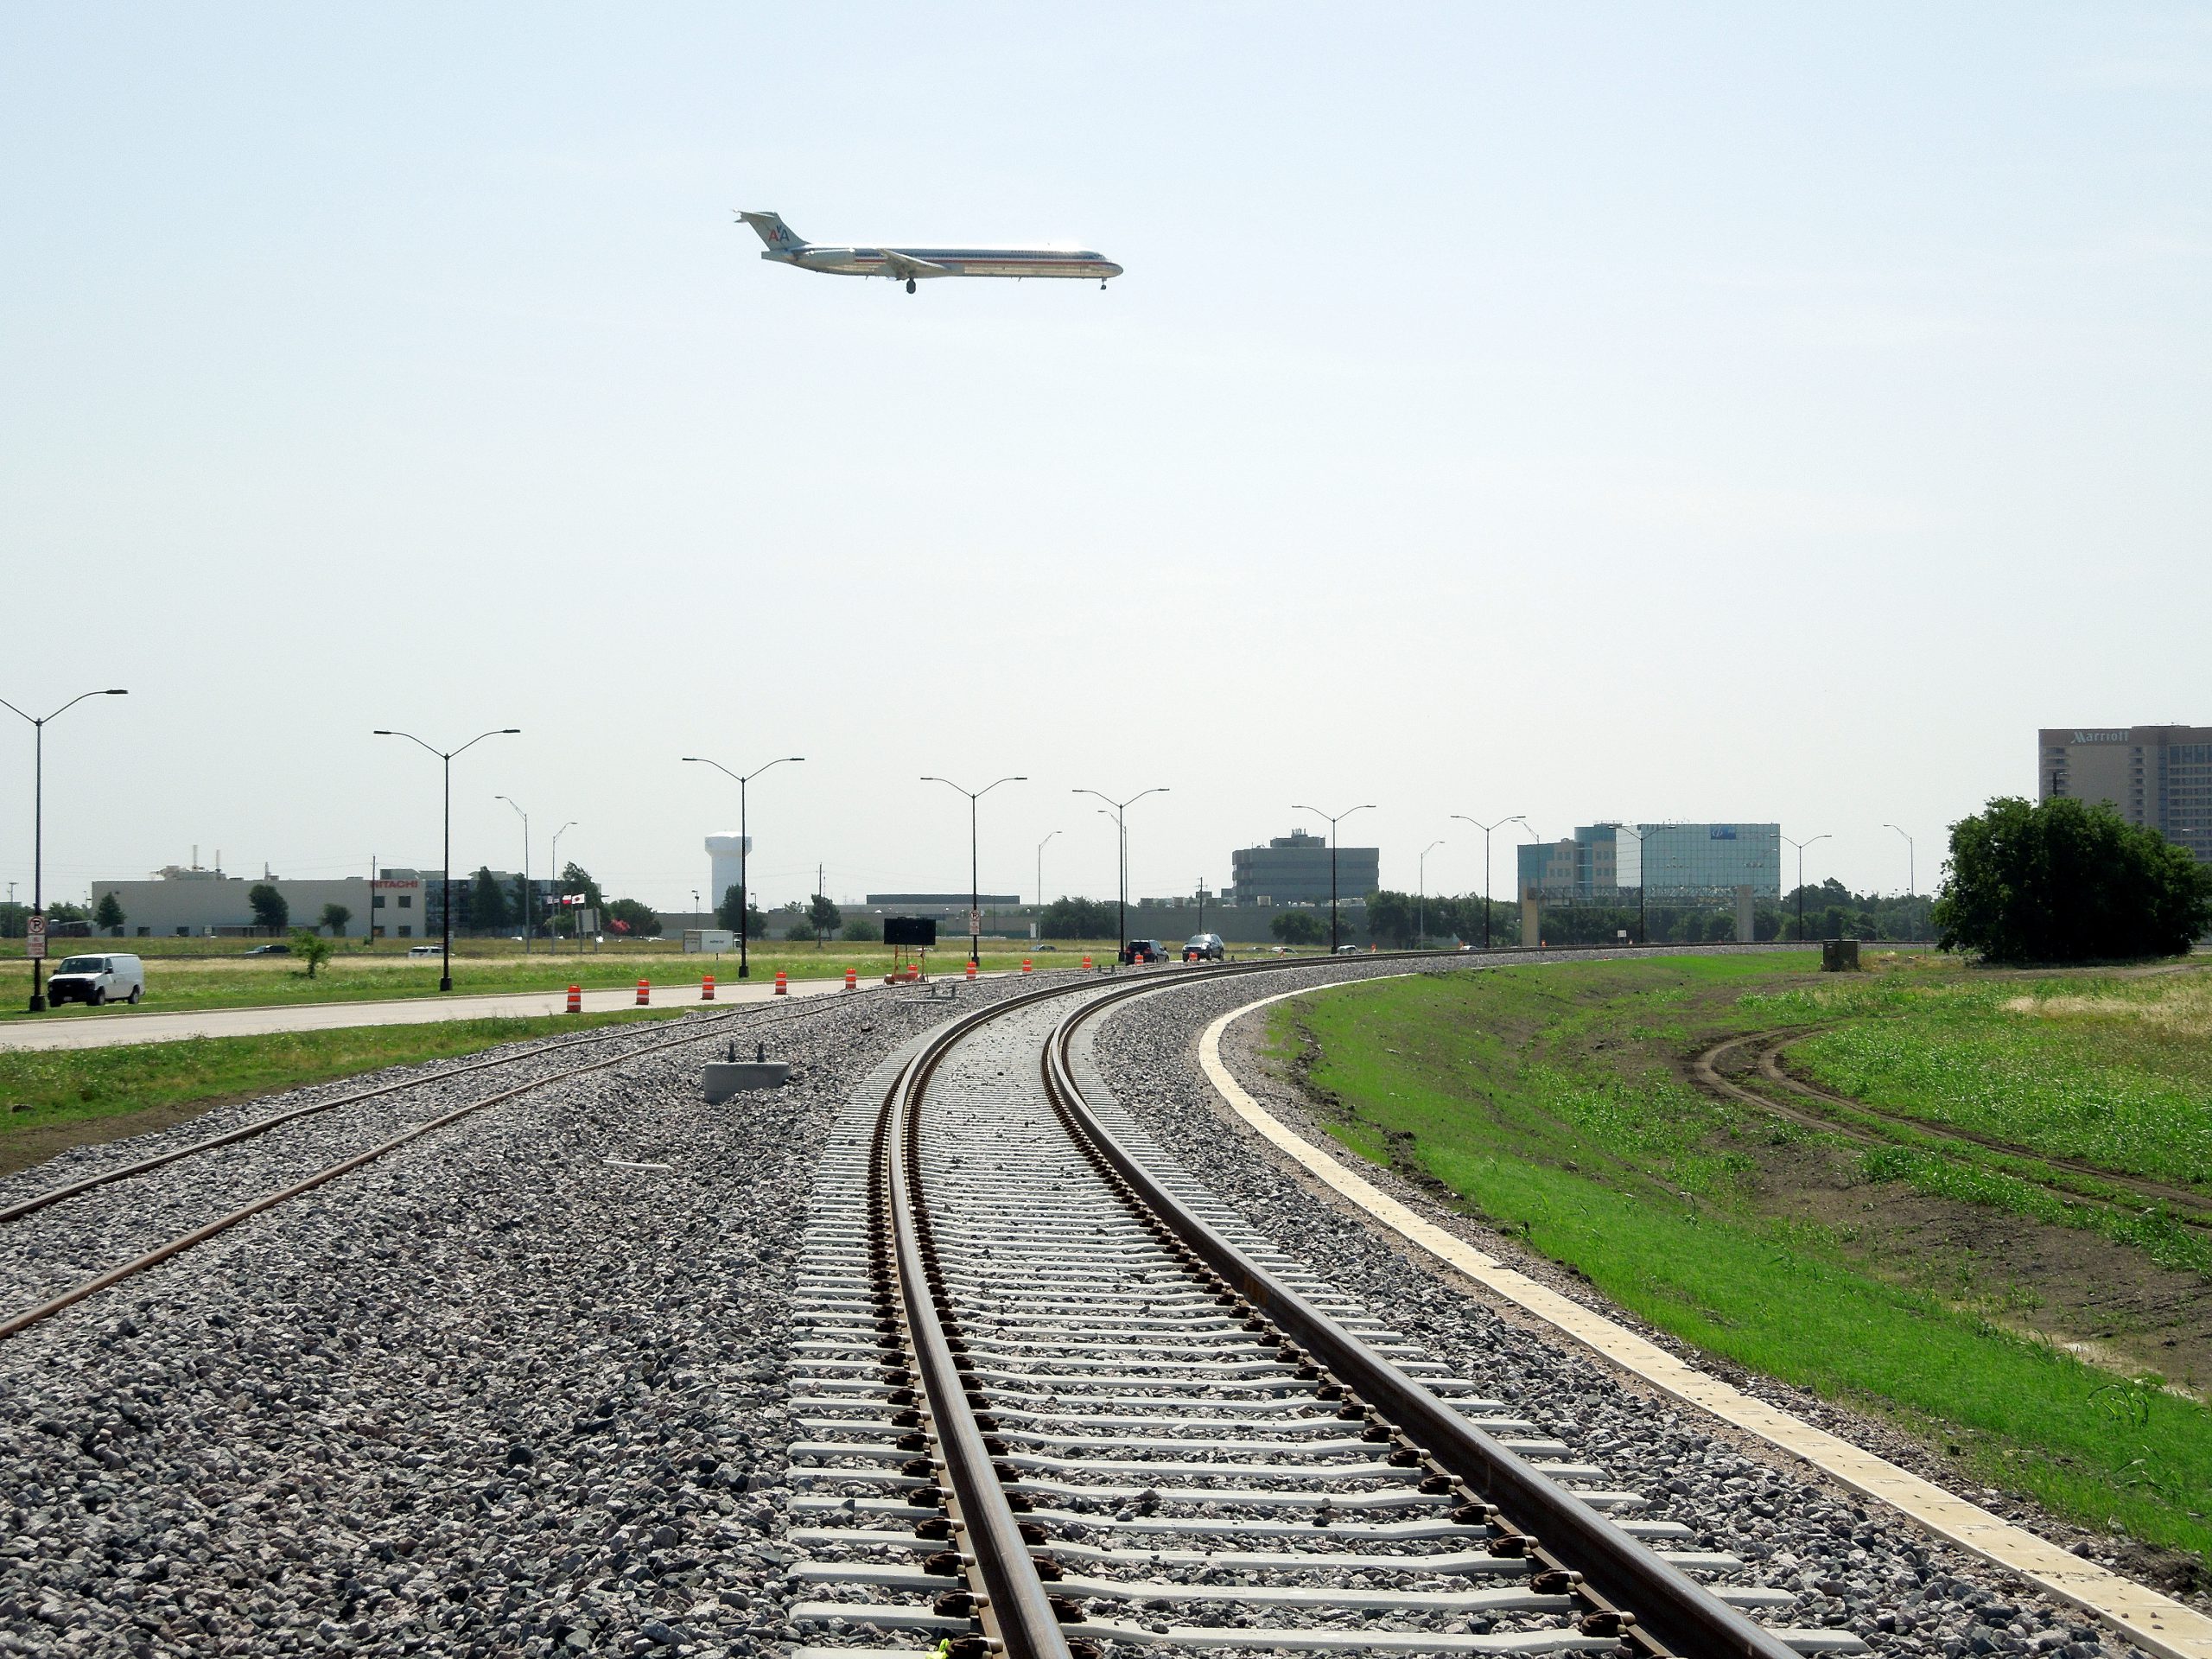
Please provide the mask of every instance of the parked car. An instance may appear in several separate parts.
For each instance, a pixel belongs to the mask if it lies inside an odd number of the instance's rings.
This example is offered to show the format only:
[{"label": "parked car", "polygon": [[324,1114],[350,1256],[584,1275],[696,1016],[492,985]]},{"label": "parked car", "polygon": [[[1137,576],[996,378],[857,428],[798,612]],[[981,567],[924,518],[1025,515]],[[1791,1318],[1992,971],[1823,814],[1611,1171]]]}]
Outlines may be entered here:
[{"label": "parked car", "polygon": [[1185,963],[1196,960],[1217,961],[1224,960],[1226,956],[1225,943],[1217,934],[1202,932],[1192,936],[1183,947],[1182,958]]},{"label": "parked car", "polygon": [[410,957],[439,957],[442,953],[442,945],[435,944],[422,944],[410,946],[406,954]]},{"label": "parked car", "polygon": [[52,970],[46,990],[52,1004],[79,1001],[98,1006],[119,1000],[135,1005],[142,1000],[145,985],[143,960],[134,954],[113,953],[66,957]]},{"label": "parked car", "polygon": [[1121,959],[1126,963],[1158,963],[1164,959],[1164,950],[1160,941],[1151,939],[1130,939]]},{"label": "parked car", "polygon": [[1339,956],[1355,956],[1363,954],[1362,948],[1353,944],[1338,944],[1333,954]]},{"label": "parked car", "polygon": [[278,943],[269,943],[252,947],[244,953],[246,957],[288,956],[291,954],[291,948],[289,944]]}]

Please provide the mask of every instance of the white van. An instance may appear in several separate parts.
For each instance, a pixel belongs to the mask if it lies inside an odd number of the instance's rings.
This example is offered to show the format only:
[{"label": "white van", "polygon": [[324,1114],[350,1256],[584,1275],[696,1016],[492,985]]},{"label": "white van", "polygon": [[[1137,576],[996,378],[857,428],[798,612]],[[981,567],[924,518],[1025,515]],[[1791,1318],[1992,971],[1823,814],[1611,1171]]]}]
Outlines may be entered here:
[{"label": "white van", "polygon": [[142,958],[130,953],[70,956],[55,965],[48,982],[48,997],[54,1006],[71,1001],[101,1005],[118,1000],[137,1005],[144,995],[144,971]]}]

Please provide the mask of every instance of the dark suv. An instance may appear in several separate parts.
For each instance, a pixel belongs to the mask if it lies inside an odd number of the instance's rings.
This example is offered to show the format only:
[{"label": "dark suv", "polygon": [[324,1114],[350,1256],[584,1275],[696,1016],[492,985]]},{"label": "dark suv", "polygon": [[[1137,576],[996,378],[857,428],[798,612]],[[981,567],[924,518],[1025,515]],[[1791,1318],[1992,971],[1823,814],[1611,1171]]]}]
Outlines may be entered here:
[{"label": "dark suv", "polygon": [[1182,958],[1185,963],[1196,960],[1214,961],[1224,960],[1226,954],[1224,941],[1218,935],[1211,933],[1198,933],[1186,941],[1182,951]]},{"label": "dark suv", "polygon": [[1130,939],[1127,943],[1122,959],[1125,963],[1133,964],[1141,963],[1159,963],[1164,959],[1164,950],[1160,941],[1150,939]]}]

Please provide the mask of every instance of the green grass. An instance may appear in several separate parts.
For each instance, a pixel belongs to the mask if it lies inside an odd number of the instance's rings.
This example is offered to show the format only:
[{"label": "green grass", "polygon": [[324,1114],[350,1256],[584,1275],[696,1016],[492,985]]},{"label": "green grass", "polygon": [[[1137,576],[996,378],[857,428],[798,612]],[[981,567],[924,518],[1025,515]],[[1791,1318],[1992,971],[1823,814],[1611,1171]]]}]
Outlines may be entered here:
[{"label": "green grass", "polygon": [[[1971,1019],[2038,1020],[2003,1008],[2023,986],[1970,987],[1958,973],[1896,973],[1803,991],[1787,983],[1809,964],[1795,956],[1553,966],[1390,982],[1302,999],[1276,1009],[1268,1041],[1277,1054],[1304,1049],[1312,1084],[1335,1102],[1334,1134],[1365,1158],[1392,1149],[1549,1257],[1572,1264],[1626,1307],[1705,1350],[1775,1376],[1879,1410],[1948,1449],[1976,1479],[2028,1493],[2064,1516],[2212,1558],[2212,1414],[2190,1401],[2102,1370],[1874,1269],[1847,1230],[1762,1209],[1757,1151],[1814,1135],[1708,1098],[1678,1080],[1673,1059],[1727,1033],[1808,1023],[1807,999],[1821,999],[1820,1020],[1879,1033],[1889,1052],[1909,1052],[1916,1021],[1924,1051],[1948,1042],[1955,1011],[1987,1005]],[[2033,1184],[1910,1148],[1866,1154],[1862,1178],[1923,1183],[1957,1200],[2043,1212],[2060,1201]],[[2178,1077],[2194,1061],[2170,1055],[2161,1077]],[[2158,1258],[2164,1236],[2135,1241]],[[2035,1113],[2017,1101],[2008,1123]],[[1895,1099],[1915,1103],[1897,1075]]]},{"label": "green grass", "polygon": [[[146,1008],[186,1010],[432,996],[438,994],[439,958],[410,958],[386,940],[373,950],[346,946],[311,980],[294,960],[283,957],[246,959],[232,955],[192,960],[148,958]],[[736,957],[683,954],[677,947],[627,944],[577,954],[524,956],[505,942],[471,941],[465,955],[457,941],[453,975],[455,995],[558,991],[573,982],[591,989],[629,986],[643,976],[658,985],[696,987],[702,973],[714,973],[721,986],[736,983]],[[769,982],[779,968],[794,980],[842,976],[849,965],[866,980],[887,971],[893,957],[883,946],[831,944],[822,949],[779,943],[749,953],[753,980]],[[1077,968],[1086,953],[1100,963],[1112,962],[1115,946],[1061,944],[1056,950],[1040,951],[1033,944],[985,941],[981,954],[983,972],[1018,972],[1026,955],[1039,972]],[[0,1029],[11,1019],[108,1017],[108,1012],[73,1003],[36,1016],[24,1011],[29,987],[29,965],[20,958],[0,968]],[[932,975],[958,974],[965,962],[965,941],[929,953]],[[71,941],[85,953],[131,948],[133,941]]]},{"label": "green grass", "polygon": [[674,1018],[676,1014],[620,1013],[535,1019],[494,1019],[267,1035],[211,1038],[76,1051],[0,1052],[0,1153],[10,1140],[37,1130],[158,1109],[190,1108],[319,1082],[395,1065],[468,1055],[499,1046],[607,1025]]}]

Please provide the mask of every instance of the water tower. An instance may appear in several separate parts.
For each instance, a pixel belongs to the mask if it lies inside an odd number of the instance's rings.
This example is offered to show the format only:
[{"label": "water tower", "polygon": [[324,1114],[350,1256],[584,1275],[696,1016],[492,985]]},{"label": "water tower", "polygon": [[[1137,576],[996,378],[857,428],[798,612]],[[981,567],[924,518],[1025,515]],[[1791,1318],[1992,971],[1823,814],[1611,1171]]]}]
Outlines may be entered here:
[{"label": "water tower", "polygon": [[730,887],[742,883],[741,859],[750,854],[749,838],[731,830],[708,835],[704,842],[711,860],[710,891],[708,900],[709,911],[718,909]]}]

